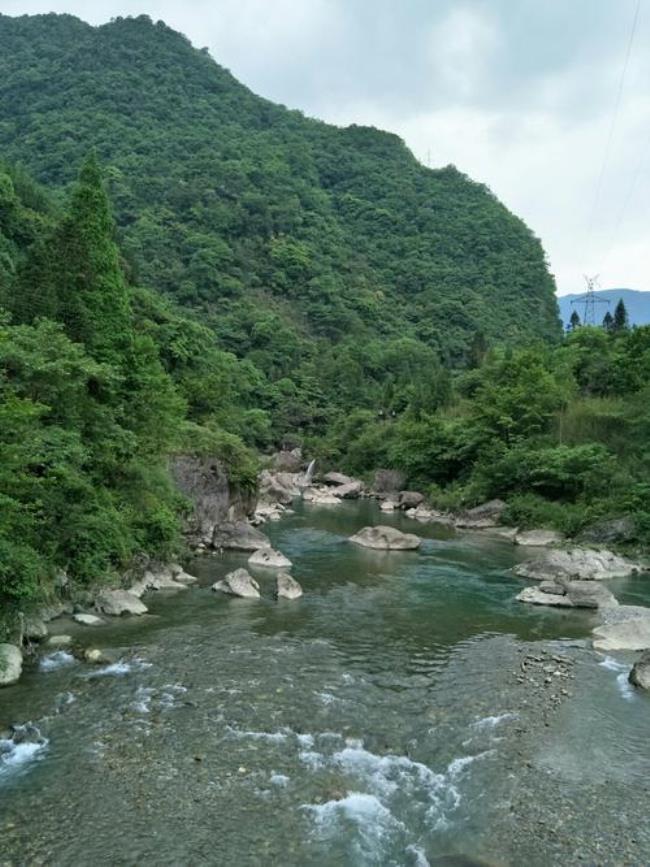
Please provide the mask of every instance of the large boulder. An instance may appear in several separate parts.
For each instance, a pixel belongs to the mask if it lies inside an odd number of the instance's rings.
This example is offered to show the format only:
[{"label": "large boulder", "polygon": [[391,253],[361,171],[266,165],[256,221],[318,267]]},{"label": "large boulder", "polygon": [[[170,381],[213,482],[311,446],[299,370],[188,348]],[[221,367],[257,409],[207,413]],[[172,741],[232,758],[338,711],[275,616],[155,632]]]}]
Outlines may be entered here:
[{"label": "large boulder", "polygon": [[251,566],[263,567],[267,568],[280,569],[290,568],[292,564],[290,560],[280,552],[270,548],[264,548],[255,552],[249,557],[248,562]]},{"label": "large boulder", "polygon": [[255,580],[245,569],[241,568],[227,574],[223,580],[214,583],[211,588],[215,591],[220,591],[225,593],[243,598],[260,598],[259,584]]},{"label": "large boulder", "polygon": [[606,587],[599,583],[591,581],[570,581],[564,583],[566,595],[575,607],[588,608],[610,608],[618,606],[618,602],[614,596]]},{"label": "large boulder", "polygon": [[497,526],[506,507],[506,503],[498,499],[493,499],[476,507],[469,509],[457,516],[455,524],[460,528],[473,529],[482,529]]},{"label": "large boulder", "polygon": [[115,589],[117,590],[104,590],[100,592],[96,599],[95,606],[100,612],[110,616],[120,616],[126,614],[140,615],[145,614],[148,610],[142,601],[136,595],[125,590]]},{"label": "large boulder", "polygon": [[48,629],[46,623],[41,619],[37,617],[29,617],[25,619],[23,626],[23,640],[30,641],[41,641],[48,636]]},{"label": "large boulder", "polygon": [[242,519],[253,513],[256,500],[255,494],[230,482],[225,468],[219,459],[215,457],[190,455],[177,456],[172,462],[170,469],[177,487],[193,503],[193,510],[188,522],[188,530],[193,541],[207,546],[211,545],[215,527],[227,520],[232,521]]},{"label": "large boulder", "polygon": [[22,652],[17,646],[10,644],[4,643],[0,645],[0,686],[6,686],[16,683],[20,678],[22,671]]},{"label": "large boulder", "polygon": [[350,538],[351,542],[364,547],[383,550],[413,550],[419,548],[421,544],[421,540],[417,535],[404,533],[395,528],[387,526],[365,527]]},{"label": "large boulder", "polygon": [[403,473],[397,470],[379,469],[375,471],[372,488],[376,493],[395,493],[404,488],[405,477]]},{"label": "large boulder", "polygon": [[291,576],[287,573],[281,571],[276,578],[276,598],[285,598],[291,600],[297,599],[303,595],[303,591],[301,585]]},{"label": "large boulder", "polygon": [[604,519],[584,529],[579,535],[578,540],[588,544],[607,545],[614,545],[633,541],[637,535],[637,527],[635,519],[631,516],[624,516],[614,519]]},{"label": "large boulder", "polygon": [[186,589],[188,584],[192,583],[197,579],[183,572],[174,572],[171,567],[161,566],[147,569],[139,579],[134,582],[128,589],[129,593],[139,598],[147,591],[157,591],[161,590],[170,591],[176,591]]},{"label": "large boulder", "polygon": [[213,539],[213,547],[217,549],[245,551],[254,551],[266,547],[270,547],[270,541],[262,532],[245,521],[237,521],[235,522],[224,522],[215,528]]},{"label": "large boulder", "polygon": [[636,661],[630,673],[629,678],[630,683],[638,687],[646,690],[650,690],[650,651],[646,650],[642,654],[640,658]]},{"label": "large boulder", "polygon": [[340,503],[340,498],[333,493],[330,489],[314,487],[309,487],[303,490],[302,495],[304,501],[310,503],[321,505],[335,505]]},{"label": "large boulder", "polygon": [[521,531],[516,533],[514,540],[515,544],[530,547],[543,547],[558,544],[562,542],[564,538],[562,534],[556,531],[550,530],[539,529],[537,530]]},{"label": "large boulder", "polygon": [[299,482],[300,484],[300,474],[296,474],[285,472],[278,472],[274,473],[267,470],[263,470],[258,479],[259,498],[260,502],[267,504],[279,503],[285,505],[289,505],[300,493]]},{"label": "large boulder", "polygon": [[399,492],[398,503],[400,509],[404,510],[411,509],[415,509],[424,502],[424,495],[418,492],[404,490]]},{"label": "large boulder", "polygon": [[517,576],[535,580],[545,580],[572,579],[585,581],[592,580],[603,580],[620,577],[626,577],[644,569],[643,565],[631,561],[608,551],[583,548],[551,549],[545,551],[536,558],[518,565],[514,571]]},{"label": "large boulder", "polygon": [[360,481],[352,480],[334,488],[330,491],[334,496],[340,499],[358,499],[363,490],[363,485]]},{"label": "large boulder", "polygon": [[300,473],[304,464],[301,448],[295,448],[291,450],[284,449],[274,454],[271,458],[270,465],[274,471],[279,472]]},{"label": "large boulder", "polygon": [[615,608],[604,609],[602,613],[603,624],[593,629],[593,648],[603,651],[628,650],[643,650],[650,649],[650,608],[623,605]]}]

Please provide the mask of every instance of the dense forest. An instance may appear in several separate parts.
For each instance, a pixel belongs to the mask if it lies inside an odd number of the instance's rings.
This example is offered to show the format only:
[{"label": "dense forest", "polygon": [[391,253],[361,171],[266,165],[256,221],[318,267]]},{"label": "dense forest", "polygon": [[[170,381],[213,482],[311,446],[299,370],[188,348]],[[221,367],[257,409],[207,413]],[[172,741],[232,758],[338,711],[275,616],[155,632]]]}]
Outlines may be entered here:
[{"label": "dense forest", "polygon": [[92,28],[71,16],[0,17],[0,466],[0,596],[6,617],[69,581],[80,587],[116,575],[141,554],[164,558],[179,552],[185,503],[169,482],[169,455],[201,450],[221,457],[235,482],[254,486],[260,453],[298,443],[321,464],[367,475],[379,466],[399,469],[437,505],[453,509],[499,495],[509,502],[505,520],[523,526],[551,526],[575,534],[602,518],[631,516],[629,543],[649,543],[650,328],[630,329],[623,318],[607,329],[578,327],[563,337],[550,277],[539,240],[485,188],[453,169],[424,169],[395,136],[364,127],[337,129],[257,98],[182,36],[142,16]]},{"label": "dense forest", "polygon": [[452,167],[434,171],[421,166],[397,137],[368,127],[335,128],[259,98],[178,33],[145,17],[119,19],[96,29],[70,16],[0,17],[0,154],[10,163],[21,162],[37,180],[61,193],[73,179],[91,145],[103,163],[118,225],[121,250],[132,279],[200,312],[223,348],[251,361],[271,385],[263,408],[273,415],[274,433],[323,433],[334,416],[353,408],[394,410],[381,404],[387,377],[399,387],[411,379],[411,367],[427,369],[432,358],[452,366],[465,364],[475,340],[522,342],[531,336],[555,340],[561,332],[552,282],[540,243],[484,186],[474,183]]}]

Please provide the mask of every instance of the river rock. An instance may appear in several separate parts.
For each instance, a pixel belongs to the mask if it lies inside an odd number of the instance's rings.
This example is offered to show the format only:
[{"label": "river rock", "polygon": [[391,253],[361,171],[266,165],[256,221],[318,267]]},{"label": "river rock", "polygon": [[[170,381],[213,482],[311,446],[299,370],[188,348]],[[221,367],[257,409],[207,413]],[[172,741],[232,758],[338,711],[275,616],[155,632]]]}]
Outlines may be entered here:
[{"label": "river rock", "polygon": [[365,527],[350,538],[350,541],[364,547],[383,550],[413,550],[419,548],[421,544],[421,540],[417,535],[404,533],[395,528],[387,526]]},{"label": "river rock", "polygon": [[650,608],[638,606],[622,606],[616,608],[606,609],[602,613],[603,623],[592,630],[594,648],[603,651],[626,650],[643,650],[650,649]]},{"label": "river rock", "polygon": [[287,573],[281,571],[276,578],[276,598],[297,599],[303,595],[303,591],[301,585],[291,576]]},{"label": "river rock", "polygon": [[291,450],[283,449],[272,456],[270,463],[274,471],[296,473],[301,472],[304,462],[301,448],[295,448]]},{"label": "river rock", "polygon": [[559,544],[563,541],[564,537],[561,533],[551,530],[538,529],[538,530],[521,531],[516,533],[514,538],[515,544],[530,547],[542,547]]},{"label": "river rock", "polygon": [[55,634],[57,635],[52,635],[48,638],[47,645],[48,647],[59,648],[67,647],[71,645],[73,640],[71,635],[65,634]]},{"label": "river rock", "polygon": [[46,638],[48,634],[48,629],[46,624],[42,619],[35,617],[29,617],[25,619],[23,626],[23,639],[30,641],[40,641]]},{"label": "river rock", "polygon": [[363,486],[360,481],[352,480],[348,482],[332,489],[331,492],[336,498],[343,499],[358,499],[363,490]]},{"label": "river rock", "polygon": [[304,501],[319,505],[334,505],[340,503],[340,498],[334,495],[329,489],[325,488],[310,487],[303,490],[302,495]]},{"label": "river rock", "polygon": [[216,527],[213,538],[213,548],[218,549],[248,551],[254,551],[266,547],[270,547],[270,541],[262,532],[243,520],[235,522],[225,522]]},{"label": "river rock", "polygon": [[635,519],[629,515],[614,519],[604,519],[586,528],[580,533],[578,538],[580,542],[603,545],[613,545],[633,541],[637,535],[637,527]]},{"label": "river rock", "polygon": [[349,476],[342,473],[333,471],[334,472],[329,472],[322,477],[323,482],[328,485],[337,487],[355,482],[356,480]]},{"label": "river rock", "polygon": [[74,621],[82,625],[89,626],[96,626],[103,625],[105,621],[101,618],[95,615],[88,613],[76,613],[72,616]]},{"label": "river rock", "polygon": [[612,593],[605,587],[601,584],[593,581],[572,581],[564,583],[566,595],[571,602],[575,607],[588,608],[609,608],[618,606],[618,602]]},{"label": "river rock", "polygon": [[506,503],[499,499],[494,499],[466,511],[457,516],[455,523],[457,527],[469,529],[479,529],[497,526],[506,507]]},{"label": "river rock", "polygon": [[394,512],[397,508],[397,504],[395,501],[386,499],[380,503],[380,510],[384,512]]},{"label": "river rock", "polygon": [[399,492],[398,503],[399,508],[403,510],[411,509],[415,509],[421,505],[424,501],[424,495],[418,492],[404,490]]},{"label": "river rock", "polygon": [[68,602],[63,602],[57,601],[41,608],[38,613],[38,617],[46,623],[58,618],[66,614],[71,614],[73,611],[72,603]]},{"label": "river rock", "polygon": [[535,580],[548,580],[555,581],[561,578],[581,580],[604,580],[619,577],[625,577],[643,570],[643,565],[633,562],[608,551],[582,548],[565,549],[548,549],[534,559],[518,565],[514,571],[517,576]]},{"label": "river rock", "polygon": [[376,493],[395,493],[404,488],[405,478],[403,473],[397,470],[379,469],[374,472],[373,489]]},{"label": "river rock", "polygon": [[260,598],[259,584],[255,580],[245,569],[239,568],[226,575],[224,579],[214,583],[211,589],[243,598]]},{"label": "river rock", "polygon": [[17,646],[10,644],[4,643],[0,645],[0,686],[6,686],[16,683],[20,678],[22,671],[22,663],[23,659],[21,650]]},{"label": "river rock", "polygon": [[249,557],[248,562],[251,566],[282,569],[286,568],[290,568],[292,564],[290,560],[280,552],[270,548],[264,548],[255,552]]},{"label": "river rock", "polygon": [[517,601],[530,604],[557,607],[574,607],[570,599],[564,594],[550,593],[538,587],[525,587],[516,597]]},{"label": "river rock", "polygon": [[113,658],[108,656],[99,648],[84,648],[82,655],[83,660],[89,663],[96,664],[109,664],[113,662]]},{"label": "river rock", "polygon": [[629,682],[638,687],[646,690],[650,690],[650,651],[646,650],[642,654],[640,658],[636,661],[629,675]]},{"label": "river rock", "polygon": [[280,503],[284,505],[289,505],[300,492],[298,484],[300,474],[284,473],[279,472],[273,473],[268,470],[263,470],[258,479],[259,498],[261,502],[268,504]]},{"label": "river rock", "polygon": [[98,611],[110,616],[120,616],[124,614],[140,615],[149,611],[142,601],[136,595],[125,590],[116,589],[101,591],[96,600],[95,605]]}]

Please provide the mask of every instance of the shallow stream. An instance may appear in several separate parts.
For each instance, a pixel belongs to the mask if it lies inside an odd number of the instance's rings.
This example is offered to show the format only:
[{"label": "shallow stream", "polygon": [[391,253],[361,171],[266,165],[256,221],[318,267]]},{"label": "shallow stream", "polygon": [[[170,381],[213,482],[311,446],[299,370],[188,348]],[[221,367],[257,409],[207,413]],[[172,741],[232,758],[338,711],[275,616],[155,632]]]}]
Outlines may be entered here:
[{"label": "shallow stream", "polygon": [[[210,584],[246,560],[245,554],[207,557],[189,564],[202,585],[173,596],[148,595],[150,614],[97,628],[74,627],[77,637],[114,653],[115,665],[94,667],[77,662],[63,652],[51,654],[14,686],[0,692],[0,725],[34,723],[18,747],[0,743],[0,865],[279,865],[285,867],[361,867],[365,865],[460,865],[649,864],[650,700],[627,685],[630,657],[609,658],[588,649],[591,613],[528,607],[513,600],[522,583],[509,573],[519,553],[507,542],[479,533],[458,534],[377,512],[375,504],[365,501],[332,507],[301,506],[296,514],[266,528],[275,545],[291,558],[306,595],[298,602],[272,600],[273,575],[255,572],[265,596],[261,601],[234,599],[210,591]],[[392,523],[427,538],[420,552],[376,552],[355,547],[346,538],[369,523]],[[569,661],[572,678],[523,680],[525,656]],[[621,601],[650,604],[650,580],[611,582]]]}]

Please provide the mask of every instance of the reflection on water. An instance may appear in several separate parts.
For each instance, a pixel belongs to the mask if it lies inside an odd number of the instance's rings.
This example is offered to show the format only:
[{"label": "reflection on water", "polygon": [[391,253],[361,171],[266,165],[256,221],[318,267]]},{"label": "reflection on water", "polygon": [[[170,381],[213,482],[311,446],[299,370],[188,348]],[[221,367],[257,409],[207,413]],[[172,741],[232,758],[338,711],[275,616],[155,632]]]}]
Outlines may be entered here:
[{"label": "reflection on water", "polygon": [[[268,529],[274,545],[290,557],[306,595],[294,602],[272,600],[273,576],[259,572],[262,600],[236,600],[210,591],[210,583],[245,561],[245,554],[206,558],[192,564],[203,585],[173,597],[150,596],[150,615],[138,620],[120,620],[92,632],[92,642],[112,650],[116,662],[96,669],[70,660],[65,652],[48,655],[18,686],[0,692],[0,724],[36,720],[39,734],[23,748],[5,738],[0,767],[2,854],[7,863],[104,864],[328,865],[553,864],[535,839],[536,829],[520,839],[512,835],[513,800],[526,767],[535,766],[525,783],[551,817],[558,807],[544,780],[559,781],[571,797],[584,797],[586,786],[647,780],[650,764],[645,747],[650,730],[650,702],[624,689],[622,662],[579,649],[575,695],[563,705],[555,723],[525,748],[519,735],[538,724],[535,708],[516,682],[521,642],[545,640],[581,639],[589,632],[592,614],[530,607],[513,601],[521,583],[508,572],[519,553],[506,542],[477,534],[454,535],[448,529],[413,524],[402,516],[380,515],[373,504],[365,502],[330,508],[307,507]],[[367,523],[393,523],[427,537],[420,552],[377,553],[348,544],[346,538]],[[612,822],[607,804],[593,821]]]}]

